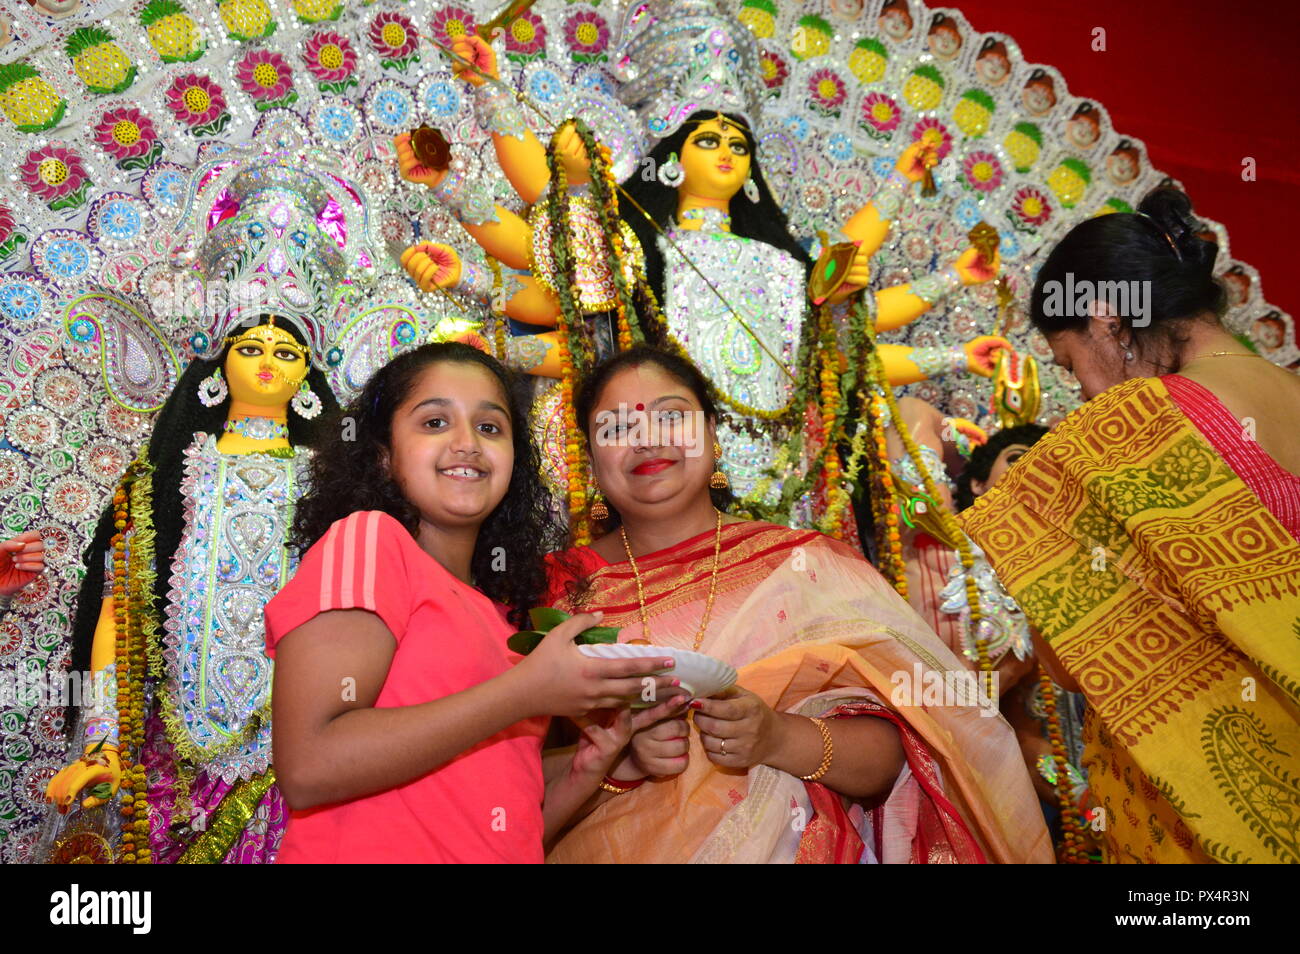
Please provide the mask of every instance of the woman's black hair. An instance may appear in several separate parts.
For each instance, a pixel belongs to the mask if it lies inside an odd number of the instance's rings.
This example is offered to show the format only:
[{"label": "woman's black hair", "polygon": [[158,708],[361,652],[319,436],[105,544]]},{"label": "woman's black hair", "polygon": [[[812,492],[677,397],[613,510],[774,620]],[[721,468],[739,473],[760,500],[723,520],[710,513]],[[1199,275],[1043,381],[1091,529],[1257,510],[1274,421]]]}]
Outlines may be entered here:
[{"label": "woman's black hair", "polygon": [[966,465],[955,481],[956,488],[954,496],[957,511],[963,511],[974,504],[975,496],[971,486],[972,479],[987,482],[998,457],[1006,448],[1018,444],[1031,447],[1048,433],[1048,428],[1034,423],[1027,423],[1000,430],[992,435],[987,442],[974,448]]},{"label": "woman's black hair", "polygon": [[[733,197],[730,204],[731,230],[735,235],[758,240],[783,250],[803,264],[806,272],[812,270],[812,259],[790,232],[787,217],[775,199],[762,173],[753,133],[743,118],[733,114],[722,114],[744,134],[750,153],[750,176],[758,187],[759,202],[751,202],[742,192]],[[622,183],[622,188],[666,232],[675,221],[678,204],[677,189],[662,184],[655,175],[642,176],[639,169]],[[658,233],[626,195],[620,194],[620,214],[636,234],[645,255],[647,279],[662,304],[665,298],[663,257],[656,240]],[[658,142],[648,155],[651,161],[647,168],[657,172],[673,153],[680,157],[687,139],[699,124],[717,118],[717,111],[702,110],[691,114],[674,133]]]},{"label": "woman's black hair", "polygon": [[1134,327],[1131,316],[1119,316],[1124,328],[1132,332],[1135,352],[1156,353],[1156,343],[1172,348],[1186,339],[1179,334],[1187,320],[1220,319],[1226,307],[1226,291],[1212,274],[1218,246],[1197,236],[1202,225],[1193,217],[1191,202],[1181,190],[1162,186],[1149,193],[1139,205],[1139,213],[1113,213],[1088,219],[1074,226],[1046,257],[1036,279],[1030,301],[1030,317],[1036,329],[1048,336],[1065,330],[1085,332],[1091,316],[1068,301],[1065,308],[1047,307],[1050,300],[1063,301],[1057,290],[1089,282],[1094,290],[1104,283],[1124,283],[1113,287],[1134,288],[1133,282],[1148,283],[1146,324]]},{"label": "woman's black hair", "polygon": [[[198,398],[199,383],[216,371],[223,368],[231,347],[229,341],[216,359],[195,359],[188,365],[155,418],[146,456],[152,467],[152,504],[155,535],[156,579],[153,597],[155,610],[161,620],[171,584],[171,564],[183,533],[185,514],[180,486],[183,477],[184,453],[199,433],[221,437],[231,401],[229,396],[210,408],[203,405]],[[71,669],[78,672],[89,669],[93,640],[103,598],[105,559],[115,532],[113,505],[111,499],[102,514],[93,537],[82,557],[87,571],[79,592],[73,627]],[[322,414],[308,421],[291,410],[288,415],[289,441],[295,447],[316,448],[331,430],[339,405],[324,374],[309,362],[307,382],[321,400]],[[308,344],[293,324],[284,321],[275,327],[287,332],[309,352]]]},{"label": "woman's black hair", "polygon": [[[610,380],[621,371],[646,365],[653,365],[687,388],[698,401],[707,419],[716,423],[718,412],[707,381],[695,365],[677,354],[648,345],[638,345],[610,357],[597,366],[586,376],[575,398],[575,410],[578,424],[590,444],[591,438],[590,424],[598,399]],[[717,510],[726,512],[735,499],[730,489],[718,489],[710,487],[710,495]],[[605,500],[611,516],[602,525],[607,531],[621,525],[621,518],[612,502]]]},{"label": "woman's black hair", "polygon": [[510,622],[526,628],[529,609],[538,605],[546,587],[543,557],[562,540],[552,512],[550,496],[541,478],[540,457],[529,428],[530,396],[525,382],[490,355],[458,342],[427,344],[399,356],[377,371],[343,413],[348,429],[336,428],[332,437],[312,458],[310,491],[297,503],[291,541],[304,551],[326,534],[332,523],[356,511],[379,510],[397,519],[413,536],[418,532],[419,513],[403,494],[389,469],[393,417],[427,368],[441,362],[482,366],[496,379],[505,395],[511,423],[514,465],[505,496],[480,527],[471,560],[472,581],[488,597],[507,606]]}]

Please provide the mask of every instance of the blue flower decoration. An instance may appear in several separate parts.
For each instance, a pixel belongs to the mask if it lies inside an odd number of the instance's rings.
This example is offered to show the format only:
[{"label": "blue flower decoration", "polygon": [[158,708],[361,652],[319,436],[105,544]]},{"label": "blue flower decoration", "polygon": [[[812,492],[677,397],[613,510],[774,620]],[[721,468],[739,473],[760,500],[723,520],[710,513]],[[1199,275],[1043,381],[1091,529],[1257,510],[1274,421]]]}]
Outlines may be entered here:
[{"label": "blue flower decoration", "polygon": [[450,82],[440,81],[430,85],[425,96],[425,107],[432,116],[442,119],[450,118],[456,116],[461,108],[460,94]]},{"label": "blue flower decoration", "polygon": [[893,172],[895,164],[895,159],[887,156],[880,156],[872,160],[872,169],[875,175],[882,178],[886,178]]},{"label": "blue flower decoration", "polygon": [[42,298],[40,291],[36,286],[23,281],[14,281],[0,288],[0,312],[15,321],[33,321],[39,317]]},{"label": "blue flower decoration", "polygon": [[399,126],[405,123],[410,111],[409,104],[406,98],[395,90],[383,90],[374,99],[372,107],[380,121],[386,125],[394,127]]},{"label": "blue flower decoration", "polygon": [[962,229],[969,230],[982,220],[982,214],[977,203],[973,200],[967,199],[960,202],[954,211],[954,216]]},{"label": "blue flower decoration", "polygon": [[785,126],[788,132],[797,140],[801,142],[805,141],[809,135],[810,125],[805,117],[797,115],[790,115],[785,122]]},{"label": "blue flower decoration", "polygon": [[333,347],[327,353],[326,358],[327,364],[331,367],[337,367],[342,361],[344,356],[342,350],[337,347]]},{"label": "blue flower decoration", "polygon": [[210,344],[210,340],[206,334],[201,332],[198,332],[190,337],[189,342],[191,348],[197,355],[206,352]]},{"label": "blue flower decoration", "polygon": [[854,155],[853,145],[849,137],[840,131],[829,137],[827,144],[827,152],[833,160],[843,162],[852,159]]},{"label": "blue flower decoration", "polygon": [[153,192],[157,199],[165,205],[174,207],[179,205],[181,200],[181,193],[184,183],[183,177],[177,171],[169,170],[160,174],[153,179]]},{"label": "blue flower decoration", "polygon": [[564,85],[557,74],[549,70],[542,69],[534,73],[528,84],[528,92],[535,101],[547,104],[557,101],[563,93]]},{"label": "blue flower decoration", "polygon": [[616,92],[614,85],[607,76],[599,72],[589,72],[582,75],[579,80],[580,89],[594,92],[611,97],[615,96]]},{"label": "blue flower decoration", "polygon": [[338,106],[330,106],[321,111],[319,119],[321,129],[327,138],[335,142],[346,142],[352,138],[356,130],[356,121],[350,111]]},{"label": "blue flower decoration", "polygon": [[416,334],[414,326],[409,321],[402,321],[397,324],[395,328],[395,335],[398,341],[403,344],[408,344],[414,340]]},{"label": "blue flower decoration", "polygon": [[1019,255],[1021,250],[1020,244],[1013,232],[1003,231],[999,231],[1000,239],[999,247],[1000,253],[1004,260],[1013,258]]},{"label": "blue flower decoration", "polygon": [[138,211],[131,203],[121,200],[114,200],[103,207],[99,213],[99,224],[102,231],[111,238],[118,241],[130,241],[138,236],[142,227],[141,217]]},{"label": "blue flower decoration", "polygon": [[74,341],[83,344],[90,342],[94,339],[96,331],[95,323],[83,318],[77,320],[72,323],[69,329],[70,334]]},{"label": "blue flower decoration", "polygon": [[90,264],[90,255],[83,243],[69,239],[60,239],[50,243],[46,252],[46,262],[50,269],[60,278],[74,278],[86,273]]}]

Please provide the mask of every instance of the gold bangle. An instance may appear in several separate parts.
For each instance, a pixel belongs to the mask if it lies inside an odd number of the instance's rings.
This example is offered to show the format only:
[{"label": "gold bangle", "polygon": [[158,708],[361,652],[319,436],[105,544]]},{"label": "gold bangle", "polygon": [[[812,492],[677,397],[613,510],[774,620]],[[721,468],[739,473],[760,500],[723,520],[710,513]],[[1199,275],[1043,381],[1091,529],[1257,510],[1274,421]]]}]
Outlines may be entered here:
[{"label": "gold bangle", "polygon": [[597,785],[600,789],[615,795],[620,795],[625,794],[635,789],[641,785],[644,780],[638,780],[625,787],[620,787],[602,778]]},{"label": "gold bangle", "polygon": [[812,773],[805,776],[800,776],[801,780],[808,782],[816,782],[825,775],[831,766],[833,758],[833,739],[829,729],[823,719],[811,717],[811,721],[816,725],[822,736],[823,748],[822,759],[817,769]]}]

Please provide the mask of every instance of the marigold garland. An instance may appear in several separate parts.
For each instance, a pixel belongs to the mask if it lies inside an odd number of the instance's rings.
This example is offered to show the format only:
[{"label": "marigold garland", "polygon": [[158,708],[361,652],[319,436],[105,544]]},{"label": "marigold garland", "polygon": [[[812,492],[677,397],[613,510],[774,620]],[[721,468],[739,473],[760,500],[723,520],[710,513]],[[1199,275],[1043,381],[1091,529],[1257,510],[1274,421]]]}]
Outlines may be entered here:
[{"label": "marigold garland", "polygon": [[1056,698],[1056,686],[1041,663],[1038,667],[1039,684],[1056,773],[1054,785],[1057,795],[1064,846],[1062,852],[1068,864],[1087,864],[1091,861],[1086,852],[1083,833],[1085,826],[1082,813],[1074,799],[1068,765],[1067,752],[1060,724]]}]

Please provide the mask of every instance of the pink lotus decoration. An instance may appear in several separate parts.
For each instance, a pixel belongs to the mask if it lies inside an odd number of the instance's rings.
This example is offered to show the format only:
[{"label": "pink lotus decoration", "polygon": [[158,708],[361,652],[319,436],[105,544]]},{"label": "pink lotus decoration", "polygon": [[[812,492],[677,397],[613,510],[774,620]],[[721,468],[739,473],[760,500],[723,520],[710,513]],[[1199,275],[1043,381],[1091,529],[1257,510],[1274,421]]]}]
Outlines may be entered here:
[{"label": "pink lotus decoration", "polygon": [[15,220],[10,208],[0,204],[0,262],[11,255],[18,246],[26,241],[26,236],[19,232],[14,232]]},{"label": "pink lotus decoration", "polygon": [[282,54],[267,50],[254,50],[246,55],[236,68],[236,79],[241,89],[253,98],[257,109],[264,110],[272,107],[289,105],[298,98],[293,86],[290,66]]},{"label": "pink lotus decoration", "polygon": [[189,127],[194,136],[214,135],[222,130],[230,119],[224,94],[219,86],[206,77],[193,74],[186,74],[175,79],[165,94],[166,103],[178,121]]},{"label": "pink lotus decoration", "polygon": [[951,134],[945,125],[935,118],[929,117],[919,121],[912,129],[912,141],[927,141],[938,147],[937,154],[937,159],[942,160],[951,152],[953,139]]},{"label": "pink lotus decoration", "polygon": [[47,204],[52,211],[83,205],[90,181],[80,156],[70,150],[54,143],[29,152],[18,172],[20,178],[34,194]]},{"label": "pink lotus decoration", "polygon": [[896,101],[890,97],[880,92],[872,92],[863,99],[861,110],[861,123],[868,133],[876,138],[886,138],[900,125],[902,112]]},{"label": "pink lotus decoration", "polygon": [[786,63],[780,56],[771,51],[763,51],[760,57],[760,74],[767,90],[778,90],[784,83],[788,76],[789,71]]},{"label": "pink lotus decoration", "polygon": [[606,52],[610,38],[610,30],[604,18],[594,11],[577,11],[565,20],[564,35],[573,59],[579,62],[591,62],[607,59]]},{"label": "pink lotus decoration", "polygon": [[1048,221],[1052,214],[1052,205],[1044,192],[1032,186],[1024,186],[1015,193],[1008,215],[1017,228],[1026,227],[1031,230],[1035,229]]},{"label": "pink lotus decoration", "polygon": [[545,27],[540,17],[531,12],[524,12],[507,26],[505,44],[507,58],[518,61],[525,61],[533,59],[544,53],[546,33]]},{"label": "pink lotus decoration", "polygon": [[823,113],[834,112],[844,101],[847,94],[845,83],[836,73],[828,69],[822,69],[813,73],[807,83],[813,107]]},{"label": "pink lotus decoration", "polygon": [[1004,176],[1001,162],[993,153],[985,151],[976,151],[969,154],[963,162],[963,174],[965,182],[972,189],[982,192],[993,192],[1002,183]]},{"label": "pink lotus decoration", "polygon": [[435,13],[430,21],[431,30],[434,40],[445,45],[450,45],[451,41],[459,37],[468,35],[474,31],[476,26],[472,12],[458,7],[446,7]]},{"label": "pink lotus decoration", "polygon": [[120,168],[129,170],[145,168],[154,162],[162,150],[162,144],[150,118],[134,106],[119,106],[106,109],[93,129],[94,141],[115,160]]},{"label": "pink lotus decoration", "polygon": [[353,75],[357,64],[357,55],[349,38],[331,31],[322,31],[313,35],[306,43],[303,56],[307,69],[317,80],[321,91],[340,93],[358,82]]},{"label": "pink lotus decoration", "polygon": [[391,65],[403,69],[414,59],[419,40],[419,36],[412,21],[407,17],[399,13],[386,11],[378,13],[371,22],[368,37],[373,50],[378,53],[384,65]]}]

